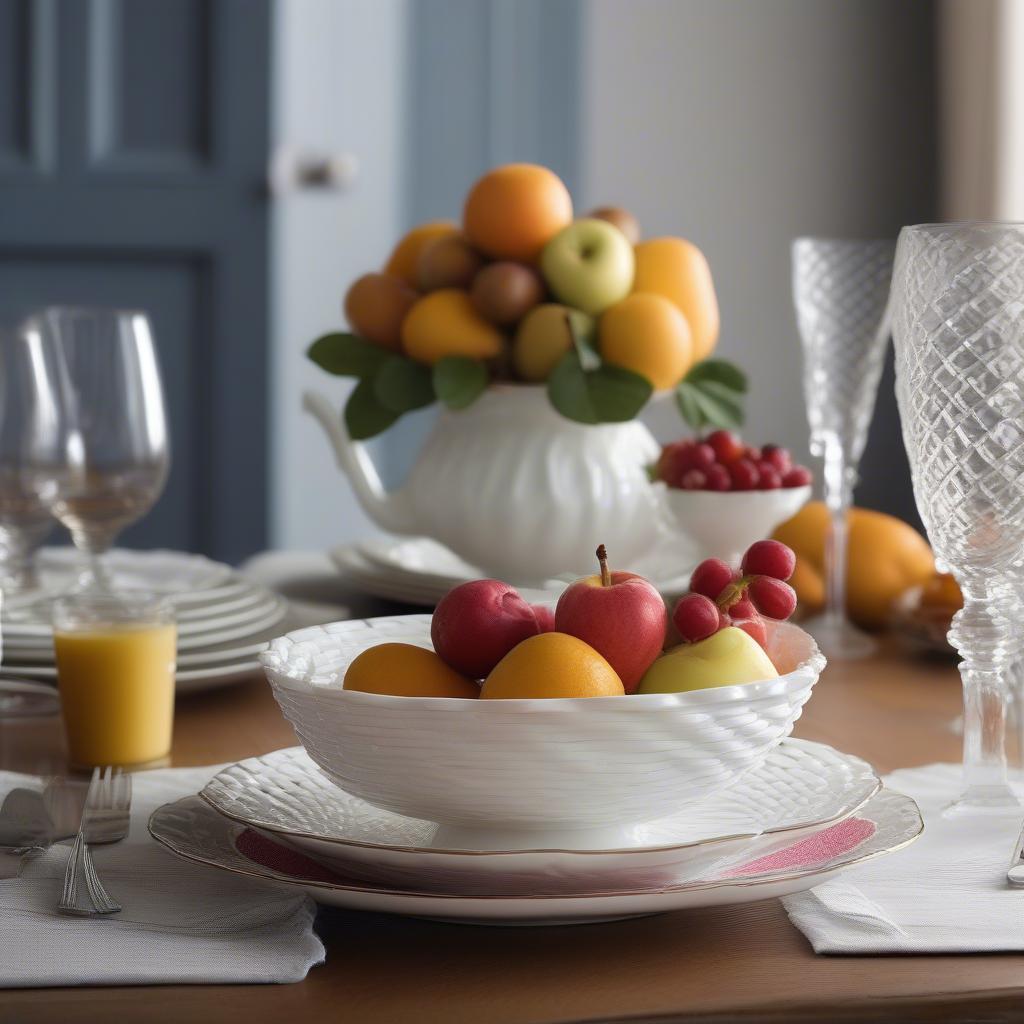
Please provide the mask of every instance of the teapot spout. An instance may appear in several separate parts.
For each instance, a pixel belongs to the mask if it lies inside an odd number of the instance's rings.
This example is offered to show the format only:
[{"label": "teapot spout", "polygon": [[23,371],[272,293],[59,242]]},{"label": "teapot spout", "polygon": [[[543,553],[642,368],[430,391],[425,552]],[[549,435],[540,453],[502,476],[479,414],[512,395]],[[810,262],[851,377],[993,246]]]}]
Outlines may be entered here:
[{"label": "teapot spout", "polygon": [[303,406],[322,426],[334,451],[337,463],[349,479],[361,507],[381,528],[395,533],[410,534],[417,532],[414,514],[406,491],[389,492],[385,489],[375,466],[364,445],[350,438],[332,402],[322,394],[310,391],[303,394]]}]

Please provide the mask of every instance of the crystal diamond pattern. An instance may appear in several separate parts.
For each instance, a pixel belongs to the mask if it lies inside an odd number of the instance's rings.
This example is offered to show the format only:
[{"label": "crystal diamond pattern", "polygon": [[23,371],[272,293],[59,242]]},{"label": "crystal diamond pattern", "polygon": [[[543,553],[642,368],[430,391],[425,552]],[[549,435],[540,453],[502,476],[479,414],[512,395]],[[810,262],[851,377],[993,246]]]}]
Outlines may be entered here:
[{"label": "crystal diamond pattern", "polygon": [[886,312],[893,261],[893,242],[803,238],[793,244],[793,285],[798,324],[804,347],[804,386],[813,451],[822,456],[828,437],[838,440],[847,466],[855,466],[863,452],[888,339]]},{"label": "crystal diamond pattern", "polygon": [[893,328],[897,343],[897,393],[919,510],[938,555],[951,565],[994,575],[1020,560],[1024,538],[1024,232],[1016,226],[980,225],[938,225],[904,231],[896,272],[899,293],[894,297]]}]

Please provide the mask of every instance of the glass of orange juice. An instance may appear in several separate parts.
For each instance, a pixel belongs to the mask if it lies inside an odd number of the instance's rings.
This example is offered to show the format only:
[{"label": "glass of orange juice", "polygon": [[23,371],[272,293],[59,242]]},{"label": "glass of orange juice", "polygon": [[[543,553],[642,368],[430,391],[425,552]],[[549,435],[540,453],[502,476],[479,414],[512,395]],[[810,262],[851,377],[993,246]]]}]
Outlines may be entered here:
[{"label": "glass of orange juice", "polygon": [[136,767],[166,762],[170,752],[173,720],[176,649],[176,627],[171,603],[154,594],[124,591],[110,594],[82,594],[58,599],[54,604],[53,621],[58,683],[71,764],[85,769],[97,765]]}]

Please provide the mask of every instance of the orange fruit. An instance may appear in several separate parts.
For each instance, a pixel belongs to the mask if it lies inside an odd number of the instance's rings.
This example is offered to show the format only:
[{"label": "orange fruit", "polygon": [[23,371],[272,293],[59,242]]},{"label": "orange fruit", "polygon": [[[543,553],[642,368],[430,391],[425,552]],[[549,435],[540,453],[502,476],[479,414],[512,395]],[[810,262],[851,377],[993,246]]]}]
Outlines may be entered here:
[{"label": "orange fruit", "polygon": [[352,661],[346,671],[343,684],[343,689],[370,693],[414,697],[444,697],[475,698],[479,697],[479,686],[449,667],[434,651],[404,643],[383,643],[365,650]]},{"label": "orange fruit", "polygon": [[413,359],[431,365],[446,356],[464,356],[481,360],[496,357],[503,351],[504,338],[499,330],[481,317],[474,307],[468,293],[459,289],[441,289],[424,296],[417,301],[405,319],[402,329],[402,340],[405,351]]},{"label": "orange fruit", "polygon": [[400,277],[411,286],[417,287],[418,264],[420,255],[426,245],[438,238],[457,233],[458,228],[452,221],[440,220],[425,223],[412,229],[399,241],[385,265],[385,272]]},{"label": "orange fruit", "polygon": [[575,698],[625,695],[624,687],[619,677],[602,655],[578,638],[559,632],[546,632],[525,639],[510,651],[495,667],[484,682],[480,696],[486,699],[550,698]]},{"label": "orange fruit", "polygon": [[[852,508],[849,515],[849,532],[846,600],[848,612],[853,620],[866,627],[880,627],[888,623],[893,601],[909,588],[927,583],[935,573],[934,559],[928,542],[910,525],[895,517],[868,509]],[[797,556],[798,572],[804,575],[814,574],[823,581],[826,537],[830,515],[824,503],[815,501],[807,504],[792,518],[778,527],[773,536],[793,549]],[[805,590],[795,575],[791,582],[801,601],[811,604],[804,596]]]},{"label": "orange fruit", "polygon": [[718,339],[720,324],[719,311],[710,269],[704,254],[692,243],[682,238],[664,237],[641,242],[635,246],[635,271],[633,292],[659,294],[671,300],[680,310],[686,318],[691,330],[694,362],[707,358],[713,351]]},{"label": "orange fruit", "polygon": [[958,610],[963,607],[963,597],[959,586],[955,578],[951,574],[937,573],[923,586],[920,603],[922,607],[954,611]]},{"label": "orange fruit", "polygon": [[572,202],[569,192],[560,178],[547,168],[530,164],[509,164],[491,170],[474,184],[467,197],[463,214],[463,231],[472,245],[495,258],[533,263],[547,242],[573,219]]},{"label": "orange fruit", "polygon": [[356,334],[383,347],[397,351],[401,349],[401,325],[419,295],[400,278],[391,274],[371,273],[362,276],[351,285],[346,294],[344,302],[344,312],[349,325]]},{"label": "orange fruit", "polygon": [[598,329],[599,351],[606,362],[634,371],[647,379],[657,391],[675,387],[693,363],[693,349],[689,326],[684,316],[672,302],[660,295],[633,293],[608,309],[601,316]]}]

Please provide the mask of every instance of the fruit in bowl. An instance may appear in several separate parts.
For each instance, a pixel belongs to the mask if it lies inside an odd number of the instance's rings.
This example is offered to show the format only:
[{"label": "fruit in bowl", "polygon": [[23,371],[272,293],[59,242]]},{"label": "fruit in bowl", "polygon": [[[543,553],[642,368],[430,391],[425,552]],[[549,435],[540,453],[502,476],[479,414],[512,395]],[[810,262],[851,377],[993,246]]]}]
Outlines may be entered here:
[{"label": "fruit in bowl", "polygon": [[702,438],[683,439],[664,446],[656,463],[651,468],[651,474],[662,495],[668,525],[680,534],[683,543],[703,555],[714,555],[732,563],[755,541],[769,535],[781,523],[791,518],[811,497],[811,474],[805,467],[793,464],[789,451],[776,445],[753,448],[731,431],[717,430]]}]

